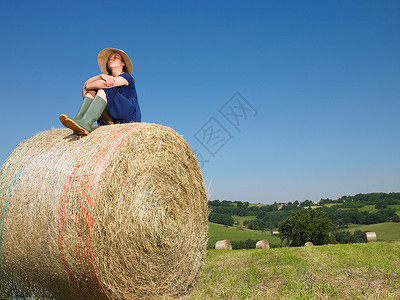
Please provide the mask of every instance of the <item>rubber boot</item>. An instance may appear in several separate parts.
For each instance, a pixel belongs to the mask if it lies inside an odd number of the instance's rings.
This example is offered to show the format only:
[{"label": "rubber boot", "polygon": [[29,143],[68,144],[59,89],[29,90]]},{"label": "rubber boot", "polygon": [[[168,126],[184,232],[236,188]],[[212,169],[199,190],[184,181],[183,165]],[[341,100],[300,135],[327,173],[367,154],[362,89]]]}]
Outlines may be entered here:
[{"label": "rubber boot", "polygon": [[100,117],[105,108],[107,104],[105,100],[97,95],[92,101],[90,105],[84,114],[80,119],[74,118],[67,118],[62,121],[63,125],[68,128],[72,129],[76,134],[82,135],[86,135],[90,134],[92,127],[93,123]]},{"label": "rubber boot", "polygon": [[[83,101],[79,109],[77,114],[74,119],[81,119],[93,100],[93,98],[88,97],[84,97]],[[64,123],[65,119],[70,118],[70,117],[65,114],[61,114],[59,117],[61,123]]]},{"label": "rubber boot", "polygon": [[78,111],[77,115],[73,118],[76,119],[81,119],[87,110],[91,103],[94,99],[89,97],[84,97],[83,101],[79,110]]}]

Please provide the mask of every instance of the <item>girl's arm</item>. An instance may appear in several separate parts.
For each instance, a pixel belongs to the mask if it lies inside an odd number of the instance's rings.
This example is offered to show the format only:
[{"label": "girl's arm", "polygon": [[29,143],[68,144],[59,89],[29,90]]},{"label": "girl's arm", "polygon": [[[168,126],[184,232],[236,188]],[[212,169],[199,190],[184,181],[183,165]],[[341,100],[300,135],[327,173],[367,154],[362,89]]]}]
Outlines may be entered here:
[{"label": "girl's arm", "polygon": [[84,84],[84,85],[95,81],[101,79],[101,76],[104,74],[100,74],[100,75],[95,76],[88,79]]},{"label": "girl's arm", "polygon": [[[108,76],[107,78],[103,79],[101,78],[92,80],[92,81],[85,83],[86,87],[85,89],[88,90],[96,90],[106,88],[116,87],[120,86],[127,85],[129,84],[127,80],[124,78],[120,76],[114,77],[107,75],[103,77]],[[100,76],[104,75],[103,73],[102,75],[98,75]]]}]

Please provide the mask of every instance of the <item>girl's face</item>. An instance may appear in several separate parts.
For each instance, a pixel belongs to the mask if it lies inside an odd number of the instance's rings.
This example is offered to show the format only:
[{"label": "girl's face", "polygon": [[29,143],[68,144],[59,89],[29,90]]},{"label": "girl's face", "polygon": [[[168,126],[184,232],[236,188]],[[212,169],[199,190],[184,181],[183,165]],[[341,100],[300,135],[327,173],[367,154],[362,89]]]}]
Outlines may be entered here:
[{"label": "girl's face", "polygon": [[121,70],[125,64],[122,59],[121,55],[117,53],[111,53],[108,59],[108,65],[110,69],[113,68],[121,67]]}]

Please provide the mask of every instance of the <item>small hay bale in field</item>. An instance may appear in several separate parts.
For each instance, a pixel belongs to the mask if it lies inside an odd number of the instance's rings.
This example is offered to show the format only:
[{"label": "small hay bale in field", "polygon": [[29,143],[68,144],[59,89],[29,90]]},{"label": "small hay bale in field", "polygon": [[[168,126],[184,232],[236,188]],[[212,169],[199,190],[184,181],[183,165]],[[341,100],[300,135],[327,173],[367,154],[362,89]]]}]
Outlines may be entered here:
[{"label": "small hay bale in field", "polygon": [[0,179],[0,300],[19,294],[60,299],[139,299],[181,295],[187,292],[195,283],[202,265],[206,251],[208,223],[208,209],[203,178],[195,156],[184,139],[169,127],[144,123],[134,123],[99,127],[86,137],[77,137],[68,129],[55,129],[41,133],[24,142],[14,151],[1,170]]},{"label": "small hay bale in field", "polygon": [[377,240],[376,233],[374,232],[366,232],[366,240],[367,244],[369,242],[376,242]]},{"label": "small hay bale in field", "polygon": [[232,246],[229,240],[219,240],[221,241],[217,241],[215,245],[215,249],[220,250],[232,250]]},{"label": "small hay bale in field", "polygon": [[311,242],[306,242],[304,246],[307,247],[311,247],[315,245]]},{"label": "small hay bale in field", "polygon": [[268,241],[266,240],[261,240],[257,242],[256,245],[256,249],[270,249],[270,246]]}]

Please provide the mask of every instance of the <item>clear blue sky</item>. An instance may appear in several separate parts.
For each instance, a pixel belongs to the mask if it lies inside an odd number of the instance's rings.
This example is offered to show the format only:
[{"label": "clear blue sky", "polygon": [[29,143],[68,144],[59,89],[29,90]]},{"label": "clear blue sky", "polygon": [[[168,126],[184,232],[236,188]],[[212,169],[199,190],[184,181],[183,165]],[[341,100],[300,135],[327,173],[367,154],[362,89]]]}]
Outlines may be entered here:
[{"label": "clear blue sky", "polygon": [[[81,87],[86,79],[99,73],[96,56],[102,48],[111,47],[124,49],[132,59],[143,121],[167,125],[178,131],[205,161],[202,170],[210,198],[266,203],[312,200],[373,192],[400,192],[400,1],[130,1],[3,1],[0,13],[0,54],[3,69],[0,75],[2,112],[0,161],[4,163],[18,143],[41,131],[62,127],[58,119],[60,113],[75,114],[81,102]],[[236,128],[228,121],[240,113],[240,104],[245,105]],[[218,136],[207,135],[208,129],[221,130],[221,125],[225,130]]]}]

